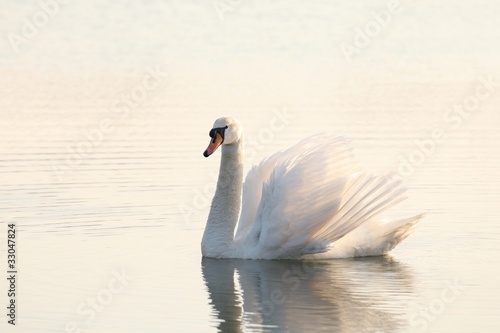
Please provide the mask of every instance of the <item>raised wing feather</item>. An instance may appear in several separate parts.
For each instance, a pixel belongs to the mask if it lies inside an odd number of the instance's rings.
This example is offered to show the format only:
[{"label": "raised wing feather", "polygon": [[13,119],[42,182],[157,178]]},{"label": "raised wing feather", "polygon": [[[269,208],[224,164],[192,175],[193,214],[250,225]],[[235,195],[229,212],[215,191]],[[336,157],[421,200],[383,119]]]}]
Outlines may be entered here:
[{"label": "raised wing feather", "polygon": [[[327,147],[331,142],[335,144],[330,147],[331,151],[331,157],[338,154],[339,162],[337,165],[337,170],[329,169],[330,173],[337,171],[339,176],[349,171],[354,172],[359,169],[352,155],[352,150],[348,143],[348,140],[342,137],[336,137],[324,134],[318,134],[305,139],[287,150],[278,152],[263,160],[260,164],[253,166],[247,175],[243,185],[242,204],[242,208],[237,231],[235,236],[236,240],[240,240],[246,237],[247,235],[254,226],[255,218],[262,198],[264,185],[270,182],[271,175],[277,176],[276,171],[280,169],[283,171],[293,168],[302,158],[315,152],[318,153],[319,149]],[[333,150],[337,147],[337,151]]]},{"label": "raised wing feather", "polygon": [[295,258],[307,254],[326,252],[330,250],[330,245],[389,207],[404,199],[405,189],[396,175],[373,176],[361,170],[354,159],[349,143],[345,138],[325,135],[315,135],[283,152],[276,153],[251,170],[246,178],[243,191],[243,207],[236,239],[244,244],[245,256],[253,258]]},{"label": "raised wing feather", "polygon": [[236,239],[244,242],[246,256],[257,258],[297,257],[310,250],[320,242],[328,244],[336,237],[319,237],[318,231],[324,230],[323,234],[338,232],[339,237],[355,228],[357,224],[343,223],[331,228],[325,228],[342,207],[344,194],[352,182],[352,178],[361,175],[361,171],[353,157],[351,148],[346,138],[324,135],[316,135],[303,141],[286,151],[277,153],[264,161],[250,171],[245,181],[243,196],[243,207]]}]

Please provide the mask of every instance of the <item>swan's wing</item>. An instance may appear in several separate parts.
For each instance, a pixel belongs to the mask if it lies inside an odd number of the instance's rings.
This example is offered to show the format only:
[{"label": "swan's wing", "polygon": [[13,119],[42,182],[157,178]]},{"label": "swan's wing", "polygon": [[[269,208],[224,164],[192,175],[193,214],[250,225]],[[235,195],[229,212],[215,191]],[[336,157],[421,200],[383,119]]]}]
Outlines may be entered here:
[{"label": "swan's wing", "polygon": [[242,197],[242,204],[240,217],[237,230],[235,236],[235,240],[240,240],[245,238],[252,227],[262,195],[262,190],[264,183],[269,177],[278,161],[281,156],[282,152],[279,152],[264,160],[259,164],[252,167],[248,173],[243,184]]},{"label": "swan's wing", "polygon": [[288,154],[288,151],[276,153],[265,159],[258,165],[254,165],[248,173],[243,184],[242,199],[242,205],[240,217],[236,234],[236,239],[240,239],[246,237],[253,225],[262,196],[262,190],[265,183],[269,178],[277,164],[282,162]]},{"label": "swan's wing", "polygon": [[[385,209],[404,199],[403,194],[405,190],[401,185],[401,181],[392,175],[384,176],[372,176],[359,169],[352,155],[351,149],[346,139],[339,137],[331,137],[322,135],[307,139],[277,156],[273,156],[276,160],[268,162],[260,176],[260,180],[265,179],[265,172],[270,172],[268,179],[263,182],[259,203],[252,223],[243,228],[249,229],[245,237],[247,256],[257,258],[292,258],[307,254],[329,251],[331,243],[339,239]],[[253,205],[258,195],[253,194]],[[254,183],[252,190],[258,190]]]},{"label": "swan's wing", "polygon": [[349,145],[348,140],[342,137],[336,137],[325,134],[317,134],[305,139],[287,150],[278,152],[265,159],[259,164],[253,166],[248,173],[243,184],[242,203],[242,207],[237,231],[235,237],[238,240],[245,238],[253,227],[258,208],[261,202],[264,185],[268,182],[276,167],[291,167],[295,163],[303,156],[311,153],[319,147],[327,145],[330,142],[335,142],[338,149],[341,145],[341,149],[330,152],[334,155],[338,154],[338,158],[343,162],[338,164],[339,176],[349,171],[354,172],[359,168],[352,154],[352,150]]}]

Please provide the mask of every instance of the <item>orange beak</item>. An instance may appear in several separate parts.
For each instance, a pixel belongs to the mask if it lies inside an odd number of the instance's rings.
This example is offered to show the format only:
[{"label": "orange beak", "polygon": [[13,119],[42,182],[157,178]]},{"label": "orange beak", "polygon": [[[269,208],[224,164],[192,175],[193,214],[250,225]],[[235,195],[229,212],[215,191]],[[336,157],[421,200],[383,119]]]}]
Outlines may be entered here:
[{"label": "orange beak", "polygon": [[212,137],[209,145],[205,151],[203,155],[206,157],[210,156],[218,147],[222,144],[223,140],[222,136],[218,133],[216,133],[213,139]]}]

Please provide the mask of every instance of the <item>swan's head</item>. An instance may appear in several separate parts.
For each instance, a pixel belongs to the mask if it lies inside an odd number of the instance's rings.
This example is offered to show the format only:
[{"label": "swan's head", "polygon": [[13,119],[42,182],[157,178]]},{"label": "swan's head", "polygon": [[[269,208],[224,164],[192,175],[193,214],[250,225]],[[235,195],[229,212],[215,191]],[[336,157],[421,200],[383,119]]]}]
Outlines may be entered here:
[{"label": "swan's head", "polygon": [[239,142],[242,136],[242,126],[236,119],[228,117],[224,117],[216,120],[212,128],[209,133],[211,139],[209,145],[203,154],[206,157],[210,156],[219,146],[224,145],[230,145]]}]

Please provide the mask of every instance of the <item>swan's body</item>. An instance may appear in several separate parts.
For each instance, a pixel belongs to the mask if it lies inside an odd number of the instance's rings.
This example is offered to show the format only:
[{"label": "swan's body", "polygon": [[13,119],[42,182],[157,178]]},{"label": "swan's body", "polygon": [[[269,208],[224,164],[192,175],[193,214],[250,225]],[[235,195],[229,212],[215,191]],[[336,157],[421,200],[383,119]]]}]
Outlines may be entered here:
[{"label": "swan's body", "polygon": [[404,199],[405,190],[400,179],[394,175],[374,176],[363,171],[354,160],[348,141],[344,138],[325,135],[315,135],[284,151],[276,153],[250,169],[243,186],[242,126],[233,118],[219,118],[210,133],[211,142],[204,155],[209,157],[219,146],[223,147],[218,181],[202,242],[202,253],[204,257],[264,259],[319,258],[335,258],[359,256],[381,255],[390,250],[410,234],[423,215],[397,220],[378,220],[376,216]]}]

